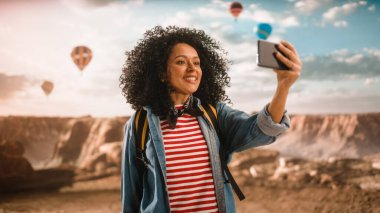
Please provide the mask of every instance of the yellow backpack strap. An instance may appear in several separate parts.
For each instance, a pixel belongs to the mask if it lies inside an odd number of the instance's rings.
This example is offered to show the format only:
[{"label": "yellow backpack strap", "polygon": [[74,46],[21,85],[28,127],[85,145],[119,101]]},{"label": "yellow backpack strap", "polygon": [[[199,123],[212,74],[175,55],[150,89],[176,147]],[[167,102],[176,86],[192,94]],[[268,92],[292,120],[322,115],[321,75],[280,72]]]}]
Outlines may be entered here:
[{"label": "yellow backpack strap", "polygon": [[139,109],[136,113],[136,115],[134,121],[135,131],[136,151],[136,157],[141,160],[142,160],[146,167],[147,160],[145,155],[145,151],[146,143],[148,139],[149,130],[148,129],[148,121],[147,114],[146,110],[143,109]]},{"label": "yellow backpack strap", "polygon": [[138,174],[138,179],[136,187],[136,193],[139,200],[141,201],[143,192],[143,183],[142,183],[144,172],[145,172],[147,167],[148,167],[149,161],[146,156],[145,150],[149,132],[148,125],[148,121],[147,114],[146,110],[142,109],[139,109],[136,113],[134,120],[134,127],[135,143],[136,141],[135,147],[136,163],[136,167]]},{"label": "yellow backpack strap", "polygon": [[200,107],[201,109],[204,113],[204,115],[208,121],[212,124],[213,128],[219,133],[219,127],[217,119],[217,114],[216,110],[214,106],[210,104],[202,104]]}]

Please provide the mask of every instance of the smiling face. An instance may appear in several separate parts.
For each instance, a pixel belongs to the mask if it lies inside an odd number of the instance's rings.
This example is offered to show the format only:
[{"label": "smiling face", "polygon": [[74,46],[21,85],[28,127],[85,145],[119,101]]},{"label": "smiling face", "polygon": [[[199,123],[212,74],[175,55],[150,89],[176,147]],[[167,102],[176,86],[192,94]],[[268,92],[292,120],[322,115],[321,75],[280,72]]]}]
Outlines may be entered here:
[{"label": "smiling face", "polygon": [[196,50],[191,46],[185,43],[178,43],[173,47],[168,59],[167,64],[167,72],[168,80],[170,84],[174,89],[171,95],[174,104],[183,104],[186,99],[197,90],[200,84],[202,73],[200,63],[200,59]]}]

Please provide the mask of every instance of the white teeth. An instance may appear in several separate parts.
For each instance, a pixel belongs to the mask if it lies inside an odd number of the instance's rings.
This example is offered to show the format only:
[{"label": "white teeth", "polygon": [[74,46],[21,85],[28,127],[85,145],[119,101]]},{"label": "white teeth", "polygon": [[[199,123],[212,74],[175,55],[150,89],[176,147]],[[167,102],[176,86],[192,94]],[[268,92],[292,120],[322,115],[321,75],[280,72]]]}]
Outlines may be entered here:
[{"label": "white teeth", "polygon": [[195,77],[186,77],[185,80],[192,81],[196,81],[197,78]]}]

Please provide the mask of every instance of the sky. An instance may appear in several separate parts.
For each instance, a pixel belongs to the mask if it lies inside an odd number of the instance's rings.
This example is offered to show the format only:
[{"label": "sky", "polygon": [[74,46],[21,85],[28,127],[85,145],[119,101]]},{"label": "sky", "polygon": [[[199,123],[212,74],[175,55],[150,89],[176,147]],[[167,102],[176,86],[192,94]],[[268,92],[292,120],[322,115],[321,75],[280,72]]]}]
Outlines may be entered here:
[{"label": "sky", "polygon": [[[262,0],[240,1],[244,8],[236,22],[229,12],[231,1],[213,0],[172,1],[166,0],[0,0],[0,115],[67,116],[82,116],[89,115],[97,117],[123,116],[132,114],[133,110],[122,95],[119,85],[119,79],[123,65],[126,59],[125,52],[132,50],[139,40],[143,38],[143,33],[157,25],[165,27],[171,25],[202,30],[219,42],[228,53],[226,57],[232,62],[228,71],[231,80],[230,87],[226,88],[227,94],[233,103],[232,107],[249,113],[260,110],[271,100],[276,88],[276,75],[271,69],[261,68],[256,65],[257,38],[255,34],[256,26],[260,23],[272,24],[273,30],[267,41],[276,42],[287,40],[295,46],[303,63],[302,73],[298,80],[292,87],[287,100],[286,108],[290,114],[328,114],[380,112],[380,43],[378,39],[380,31],[380,1],[370,0],[292,0],[274,1]],[[92,50],[93,58],[81,73],[70,57],[72,49],[79,45],[87,46]],[[50,95],[46,96],[40,86],[45,79],[54,82],[54,88]]]}]

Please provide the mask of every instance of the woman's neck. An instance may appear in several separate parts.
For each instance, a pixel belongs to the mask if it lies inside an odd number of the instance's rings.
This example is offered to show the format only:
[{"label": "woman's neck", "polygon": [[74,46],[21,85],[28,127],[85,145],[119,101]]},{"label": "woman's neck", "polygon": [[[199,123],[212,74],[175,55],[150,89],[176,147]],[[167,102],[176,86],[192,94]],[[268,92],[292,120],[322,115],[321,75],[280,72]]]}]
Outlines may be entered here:
[{"label": "woman's neck", "polygon": [[175,93],[171,93],[170,95],[172,100],[175,106],[176,105],[183,105],[189,97],[190,95],[181,94]]}]

